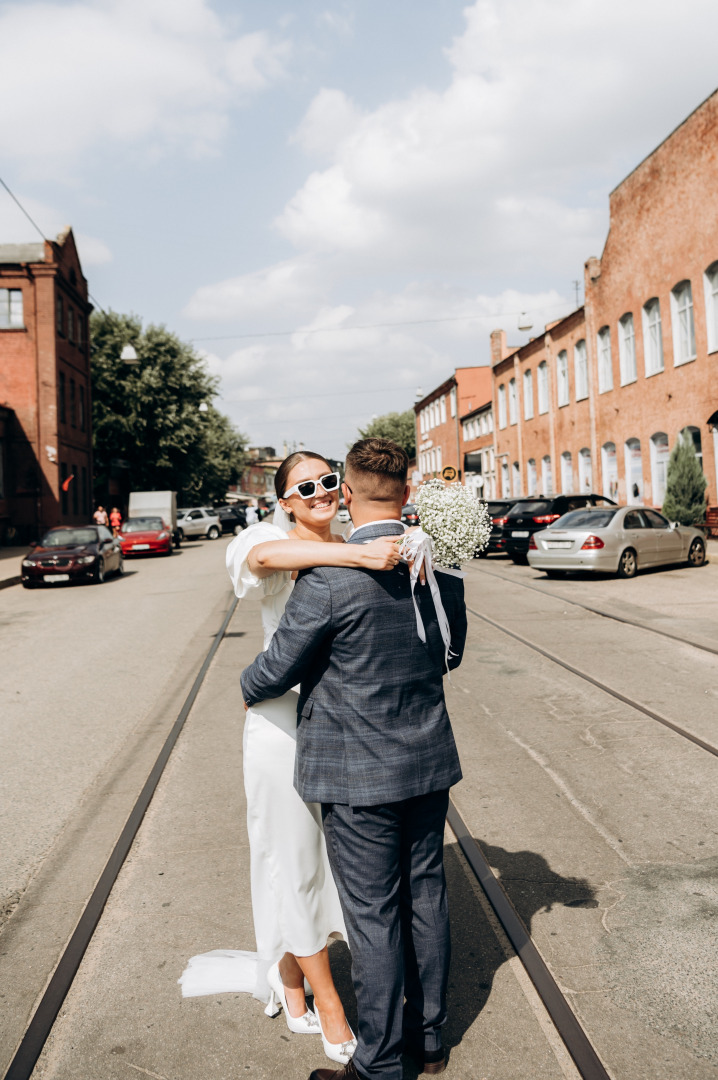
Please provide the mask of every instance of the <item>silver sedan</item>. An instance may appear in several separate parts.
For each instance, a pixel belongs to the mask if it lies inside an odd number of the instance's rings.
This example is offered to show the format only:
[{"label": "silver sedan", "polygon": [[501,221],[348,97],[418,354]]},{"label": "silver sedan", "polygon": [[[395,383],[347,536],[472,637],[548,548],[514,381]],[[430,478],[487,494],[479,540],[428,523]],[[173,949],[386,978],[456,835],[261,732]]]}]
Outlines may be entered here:
[{"label": "silver sedan", "polygon": [[632,506],[611,508],[591,507],[568,512],[546,529],[535,533],[530,542],[528,553],[529,564],[551,576],[557,576],[567,571],[590,571],[612,573],[625,578],[634,577],[638,570],[654,566],[686,562],[692,566],[701,566],[705,562],[706,550],[704,537],[698,529],[669,522],[663,515],[652,509]]}]

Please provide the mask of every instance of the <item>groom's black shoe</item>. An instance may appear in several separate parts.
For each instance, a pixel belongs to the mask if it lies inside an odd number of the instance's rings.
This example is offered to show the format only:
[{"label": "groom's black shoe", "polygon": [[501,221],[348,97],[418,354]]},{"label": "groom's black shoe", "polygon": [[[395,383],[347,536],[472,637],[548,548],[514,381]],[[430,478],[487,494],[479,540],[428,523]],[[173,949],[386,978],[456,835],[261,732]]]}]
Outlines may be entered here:
[{"label": "groom's black shoe", "polygon": [[357,1071],[352,1060],[350,1062],[337,1070],[329,1069],[322,1069],[314,1070],[310,1075],[309,1080],[365,1080]]},{"label": "groom's black shoe", "polygon": [[425,1051],[423,1044],[423,1039],[415,1039],[410,1035],[405,1035],[405,1051],[416,1063],[421,1069],[423,1074],[435,1075],[445,1071],[447,1063],[445,1049],[441,1047],[433,1051]]}]

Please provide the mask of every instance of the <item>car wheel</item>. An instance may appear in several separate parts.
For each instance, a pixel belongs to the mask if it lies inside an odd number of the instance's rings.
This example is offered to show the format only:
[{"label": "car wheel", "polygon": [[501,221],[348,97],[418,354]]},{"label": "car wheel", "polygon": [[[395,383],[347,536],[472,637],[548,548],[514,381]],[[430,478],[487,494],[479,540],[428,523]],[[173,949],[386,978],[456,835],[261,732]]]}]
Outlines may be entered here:
[{"label": "car wheel", "polygon": [[243,530],[243,526],[240,524],[236,524],[233,531],[235,535],[239,535]]},{"label": "car wheel", "polygon": [[215,526],[211,526],[208,531],[207,534],[208,539],[213,540],[218,539],[220,534],[219,529]]},{"label": "car wheel", "polygon": [[689,566],[698,567],[702,566],[705,562],[706,554],[705,546],[702,540],[695,538],[690,547],[688,554],[688,562]]},{"label": "car wheel", "polygon": [[512,562],[517,565],[528,565],[528,555],[511,555]]},{"label": "car wheel", "polygon": [[100,584],[104,583],[105,579],[105,569],[104,562],[100,560],[96,569],[93,576],[93,580],[95,584]]},{"label": "car wheel", "polygon": [[179,547],[181,542],[185,537],[182,529],[177,529],[177,538],[175,542],[175,546]]},{"label": "car wheel", "polygon": [[628,548],[620,556],[617,572],[618,578],[631,578],[635,577],[638,569],[636,552],[632,549]]}]

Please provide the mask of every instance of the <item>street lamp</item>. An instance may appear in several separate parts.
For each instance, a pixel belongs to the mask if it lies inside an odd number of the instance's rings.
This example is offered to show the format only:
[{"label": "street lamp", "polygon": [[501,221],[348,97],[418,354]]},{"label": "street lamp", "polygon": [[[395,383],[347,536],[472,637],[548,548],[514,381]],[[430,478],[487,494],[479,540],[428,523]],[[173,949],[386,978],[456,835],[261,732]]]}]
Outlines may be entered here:
[{"label": "street lamp", "polygon": [[519,331],[524,332],[529,332],[533,327],[533,323],[531,317],[526,312],[522,312],[519,317],[518,326]]},{"label": "street lamp", "polygon": [[121,361],[129,365],[135,365],[139,363],[139,357],[133,345],[127,344],[123,346],[120,356]]}]

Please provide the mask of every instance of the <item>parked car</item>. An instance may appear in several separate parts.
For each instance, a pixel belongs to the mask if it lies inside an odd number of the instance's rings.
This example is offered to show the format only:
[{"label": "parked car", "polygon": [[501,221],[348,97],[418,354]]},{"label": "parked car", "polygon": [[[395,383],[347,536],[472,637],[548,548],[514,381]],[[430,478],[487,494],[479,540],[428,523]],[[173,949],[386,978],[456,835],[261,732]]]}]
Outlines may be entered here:
[{"label": "parked car", "polygon": [[216,511],[202,507],[186,508],[178,510],[178,528],[181,538],[194,540],[200,537],[206,537],[211,540],[219,538],[221,531],[220,519]]},{"label": "parked car", "polygon": [[556,576],[571,570],[581,570],[610,572],[624,578],[634,577],[638,570],[652,566],[686,562],[691,566],[702,566],[705,561],[706,551],[704,536],[698,529],[670,523],[663,515],[653,509],[634,507],[593,507],[574,510],[562,516],[548,528],[532,534],[529,541],[528,561],[532,567],[542,570],[549,576]]},{"label": "parked car", "polygon": [[172,530],[162,517],[152,516],[128,517],[122,525],[118,536],[122,549],[123,555],[156,554],[171,555],[173,550]]},{"label": "parked car", "polygon": [[592,506],[616,506],[615,502],[601,495],[590,493],[580,495],[539,496],[521,500],[508,512],[508,519],[504,527],[506,539],[505,549],[514,562],[526,563],[530,537],[536,532],[545,528],[569,511]]},{"label": "parked car", "polygon": [[244,510],[238,506],[226,506],[220,508],[216,511],[222,533],[232,533],[237,534],[246,528],[246,515]]},{"label": "parked car", "polygon": [[339,505],[337,512],[337,518],[340,523],[348,523],[352,520],[348,509],[343,499],[341,499]]},{"label": "parked car", "polygon": [[511,499],[491,500],[487,501],[487,509],[492,521],[492,529],[487,547],[477,552],[477,557],[485,557],[490,554],[497,553],[506,553],[506,542],[507,538],[506,529],[509,512],[521,502],[535,501],[535,496],[530,499]]},{"label": "parked car", "polygon": [[107,527],[100,525],[89,525],[77,527],[62,526],[49,529],[23,560],[21,570],[22,583],[25,588],[32,588],[37,585],[84,580],[101,584],[109,573],[123,574],[124,564],[121,546]]},{"label": "parked car", "polygon": [[419,526],[419,518],[418,513],[414,504],[408,503],[402,507],[401,519],[404,524],[409,527]]},{"label": "parked car", "polygon": [[177,523],[176,492],[166,490],[164,491],[136,491],[130,492],[127,519],[155,517],[159,517],[171,529],[174,546],[179,549],[181,538]]}]

